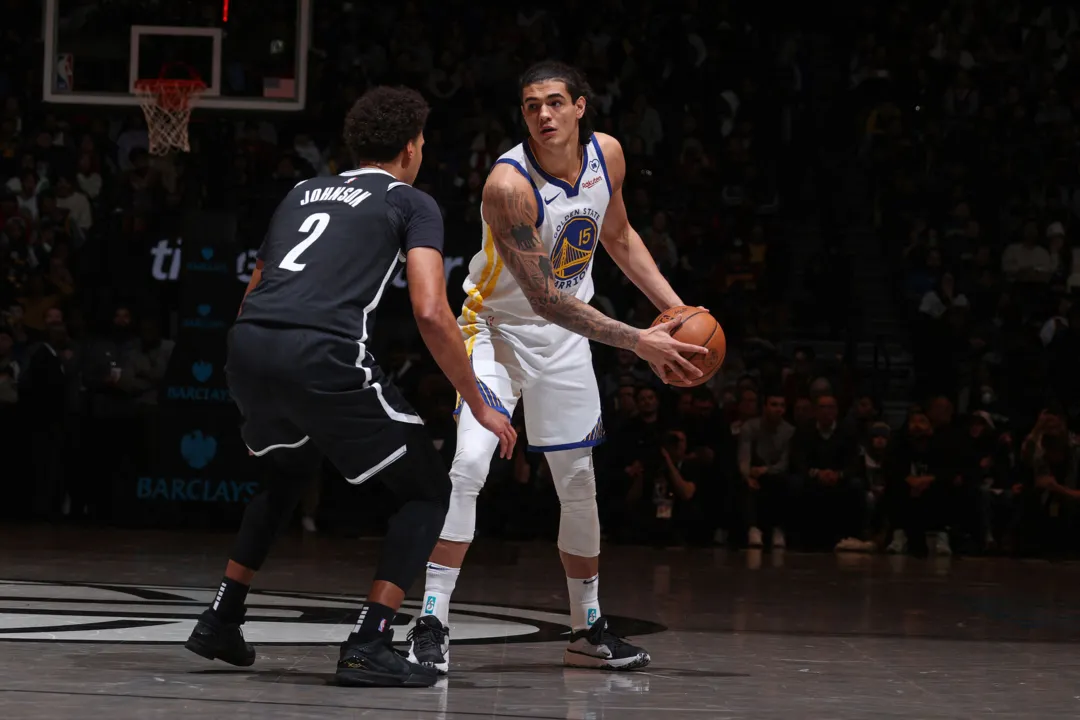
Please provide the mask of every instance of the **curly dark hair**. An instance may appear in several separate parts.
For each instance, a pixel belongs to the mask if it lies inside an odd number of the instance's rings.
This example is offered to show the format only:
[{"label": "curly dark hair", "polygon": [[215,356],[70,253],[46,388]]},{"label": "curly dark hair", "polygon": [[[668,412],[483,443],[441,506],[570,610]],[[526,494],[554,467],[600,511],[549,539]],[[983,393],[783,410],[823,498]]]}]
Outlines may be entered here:
[{"label": "curly dark hair", "polygon": [[594,131],[593,115],[595,111],[591,103],[592,97],[592,90],[584,73],[578,69],[562,62],[551,60],[544,60],[534,64],[520,77],[518,86],[520,103],[522,92],[526,86],[546,81],[561,81],[566,85],[572,102],[576,102],[577,98],[584,97],[586,101],[586,112],[579,122],[579,144],[584,145],[589,143]]},{"label": "curly dark hair", "polygon": [[418,92],[410,88],[379,86],[369,90],[360,97],[346,116],[343,137],[353,161],[358,165],[367,162],[387,162],[395,158],[409,142],[417,138],[422,132],[430,111],[428,104]]}]

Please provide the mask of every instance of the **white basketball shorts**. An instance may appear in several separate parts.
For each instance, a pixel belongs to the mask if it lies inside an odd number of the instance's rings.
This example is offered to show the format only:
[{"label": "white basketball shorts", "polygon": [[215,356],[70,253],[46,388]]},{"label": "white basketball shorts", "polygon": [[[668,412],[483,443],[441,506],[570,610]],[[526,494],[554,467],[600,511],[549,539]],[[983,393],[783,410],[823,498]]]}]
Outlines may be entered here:
[{"label": "white basketball shorts", "polygon": [[[522,401],[529,451],[548,452],[595,446],[605,441],[598,387],[592,363],[589,341],[584,336],[563,332],[553,335],[551,344],[540,350],[532,350],[511,332],[481,324],[473,327],[475,333],[466,339],[466,346],[485,401],[493,407],[512,413],[519,397]],[[462,402],[459,397],[455,415],[460,414]]]}]

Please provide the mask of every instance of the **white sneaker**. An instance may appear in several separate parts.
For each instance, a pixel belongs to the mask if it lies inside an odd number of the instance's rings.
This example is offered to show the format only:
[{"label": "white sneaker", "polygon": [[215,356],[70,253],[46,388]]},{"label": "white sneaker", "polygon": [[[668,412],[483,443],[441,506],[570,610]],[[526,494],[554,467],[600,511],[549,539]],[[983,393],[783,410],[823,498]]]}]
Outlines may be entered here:
[{"label": "white sneaker", "polygon": [[759,548],[763,546],[762,534],[759,528],[755,527],[750,527],[748,531],[748,546],[752,548]]},{"label": "white sneaker", "polygon": [[942,532],[932,533],[928,533],[928,545],[930,550],[935,554],[939,556],[951,556],[952,554],[948,533],[943,531]]},{"label": "white sneaker", "polygon": [[772,545],[774,549],[782,549],[786,548],[786,541],[784,533],[782,529],[777,527],[772,530]]},{"label": "white sneaker", "polygon": [[410,630],[407,637],[410,643],[410,647],[408,661],[427,667],[434,668],[439,675],[447,675],[449,667],[449,631],[434,615],[423,615],[417,619],[415,625]]},{"label": "white sneaker", "polygon": [[886,547],[886,552],[890,554],[905,554],[907,551],[907,539],[905,531],[901,530],[895,530],[893,533],[893,537],[892,542]]},{"label": "white sneaker", "polygon": [[317,533],[317,527],[315,522],[313,518],[306,516],[304,516],[301,521],[302,526],[305,532],[310,533]]},{"label": "white sneaker", "polygon": [[564,653],[564,664],[571,667],[624,671],[642,668],[648,665],[651,660],[649,653],[643,649],[628,642],[611,631],[604,617],[597,619],[589,629],[577,631],[571,635],[570,642]]}]

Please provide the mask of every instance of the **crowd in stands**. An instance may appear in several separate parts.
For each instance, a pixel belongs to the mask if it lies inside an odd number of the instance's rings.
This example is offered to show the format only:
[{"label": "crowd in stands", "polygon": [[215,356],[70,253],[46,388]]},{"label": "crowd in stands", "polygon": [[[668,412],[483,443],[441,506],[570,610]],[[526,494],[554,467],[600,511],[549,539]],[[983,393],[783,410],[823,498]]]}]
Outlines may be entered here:
[{"label": "crowd in stands", "polygon": [[[446,218],[447,254],[468,257],[479,247],[479,198],[487,167],[524,134],[513,93],[516,71],[553,54],[585,68],[593,86],[598,129],[620,138],[627,155],[626,201],[632,222],[684,300],[709,307],[724,323],[731,347],[724,369],[709,385],[686,391],[666,387],[630,353],[595,348],[608,440],[596,453],[603,530],[611,542],[914,552],[1061,550],[1075,541],[1076,443],[1069,432],[1080,406],[1074,366],[1080,346],[1070,234],[1080,212],[1075,78],[1080,49],[1076,12],[1005,2],[913,3],[861,11],[850,63],[852,108],[863,131],[850,151],[872,179],[882,249],[898,266],[897,300],[908,316],[917,369],[912,410],[900,428],[884,423],[881,398],[868,390],[850,358],[817,357],[809,345],[785,355],[777,341],[790,300],[783,227],[791,222],[791,157],[813,158],[795,145],[805,136],[809,49],[802,34],[743,4],[678,2],[663,7],[604,0],[589,23],[561,23],[563,7],[485,12],[451,1],[422,16],[414,3],[372,9],[316,4],[308,109],[294,116],[236,120],[195,115],[191,153],[152,158],[141,115],[54,107],[40,103],[39,13],[34,2],[9,2],[27,32],[10,34],[0,75],[0,186],[0,448],[19,482],[6,513],[38,519],[90,517],[113,522],[104,486],[152,459],[158,393],[174,347],[175,291],[149,275],[150,250],[193,210],[225,210],[237,215],[238,246],[255,247],[277,202],[299,179],[349,168],[339,136],[345,109],[370,83],[407,83],[422,90],[433,105],[419,185],[438,199]],[[526,453],[527,430],[520,426],[519,450],[509,462],[496,459],[481,501],[480,533],[519,540],[554,536],[559,511],[544,457]],[[407,327],[408,306],[381,310],[379,360],[420,411],[448,463],[454,452],[453,393]],[[601,252],[594,263],[598,308],[634,324],[647,325],[657,313]],[[452,303],[460,302],[464,267],[449,275]],[[322,523],[314,500],[303,508],[306,529]]]},{"label": "crowd in stands", "polygon": [[1080,12],[1069,3],[1025,3],[1008,0],[974,0],[944,3],[912,3],[864,13],[848,67],[863,131],[858,152],[876,187],[876,221],[882,249],[895,269],[895,292],[910,327],[917,381],[916,397],[947,396],[970,427],[967,433],[994,471],[983,473],[982,486],[993,493],[994,507],[1027,506],[1032,525],[1072,527],[1070,542],[1075,545],[1076,437],[1080,395],[1076,369],[1080,356],[1077,232],[1080,221]]}]

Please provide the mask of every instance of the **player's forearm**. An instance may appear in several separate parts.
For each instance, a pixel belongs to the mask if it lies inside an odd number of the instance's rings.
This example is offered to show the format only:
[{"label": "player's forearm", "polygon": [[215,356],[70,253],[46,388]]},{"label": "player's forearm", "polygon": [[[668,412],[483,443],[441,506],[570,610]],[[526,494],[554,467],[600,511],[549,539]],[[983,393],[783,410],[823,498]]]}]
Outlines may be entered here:
[{"label": "player's forearm", "polygon": [[417,316],[417,325],[422,338],[436,363],[464,401],[471,408],[479,408],[483,402],[461,335],[461,332],[451,312],[447,310],[430,317]]},{"label": "player's forearm", "polygon": [[682,301],[659,269],[653,257],[638,234],[631,226],[627,225],[625,231],[617,241],[606,244],[605,247],[618,267],[631,281],[653,304],[658,310],[663,311],[671,307],[683,305]]},{"label": "player's forearm", "polygon": [[555,289],[552,294],[542,294],[530,297],[530,306],[543,319],[592,340],[615,347],[632,350],[636,347],[640,330],[612,318],[570,295]]},{"label": "player's forearm", "polygon": [[498,253],[528,300],[531,308],[541,318],[595,341],[623,349],[635,350],[641,331],[607,316],[557,287],[551,261],[536,228],[537,211],[533,195],[527,188],[512,182],[494,182],[489,178],[483,197],[483,211],[492,233]]}]

